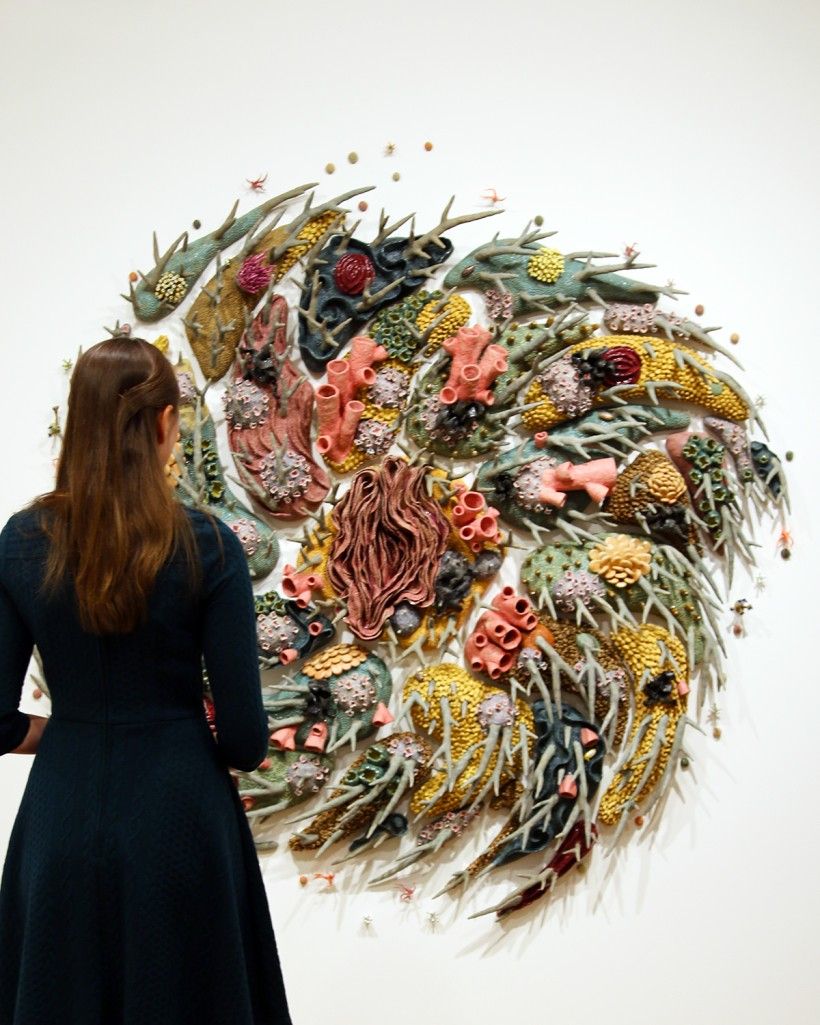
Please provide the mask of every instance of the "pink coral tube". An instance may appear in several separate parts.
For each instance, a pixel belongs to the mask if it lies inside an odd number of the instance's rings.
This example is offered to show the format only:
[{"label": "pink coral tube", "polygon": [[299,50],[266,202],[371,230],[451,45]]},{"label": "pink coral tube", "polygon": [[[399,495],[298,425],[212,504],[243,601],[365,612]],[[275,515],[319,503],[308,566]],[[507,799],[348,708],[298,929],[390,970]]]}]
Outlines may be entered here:
[{"label": "pink coral tube", "polygon": [[359,335],[352,338],[349,363],[354,390],[364,385],[371,385],[375,380],[375,372],[372,368],[372,363],[384,361],[389,354],[383,346],[377,344],[374,339],[366,335]]},{"label": "pink coral tube", "polygon": [[339,394],[339,404],[342,408],[353,397],[354,391],[353,379],[349,361],[340,359],[336,359],[328,363],[327,369],[328,385],[335,387]]},{"label": "pink coral tube", "polygon": [[491,603],[492,607],[511,624],[527,632],[533,631],[538,623],[538,618],[527,598],[516,594],[513,588],[506,585],[499,594],[494,597]]}]

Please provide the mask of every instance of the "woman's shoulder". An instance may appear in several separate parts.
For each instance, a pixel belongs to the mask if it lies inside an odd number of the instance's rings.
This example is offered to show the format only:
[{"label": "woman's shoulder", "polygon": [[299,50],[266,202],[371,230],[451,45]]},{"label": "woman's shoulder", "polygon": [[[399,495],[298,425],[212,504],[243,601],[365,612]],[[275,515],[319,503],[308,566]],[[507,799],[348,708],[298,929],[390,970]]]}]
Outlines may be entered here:
[{"label": "woman's shoulder", "polygon": [[33,550],[41,547],[47,543],[47,535],[44,531],[41,518],[45,511],[35,506],[29,505],[13,512],[7,519],[0,532],[0,552],[7,557],[20,556],[30,556]]}]

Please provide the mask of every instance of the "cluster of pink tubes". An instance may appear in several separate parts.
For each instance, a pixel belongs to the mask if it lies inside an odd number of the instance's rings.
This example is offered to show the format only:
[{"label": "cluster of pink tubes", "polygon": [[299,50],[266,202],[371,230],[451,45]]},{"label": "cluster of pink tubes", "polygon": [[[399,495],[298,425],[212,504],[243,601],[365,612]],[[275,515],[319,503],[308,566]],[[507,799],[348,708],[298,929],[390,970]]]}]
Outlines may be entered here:
[{"label": "cluster of pink tubes", "polygon": [[463,485],[452,513],[452,520],[455,526],[459,528],[459,535],[475,554],[487,544],[499,543],[500,535],[498,524],[499,511],[493,507],[487,507],[484,496],[480,492],[467,490]]},{"label": "cluster of pink tubes", "polygon": [[[310,727],[306,739],[300,743],[300,749],[322,752],[325,748],[328,734],[327,722],[321,721],[315,723]],[[271,745],[282,750],[294,750],[296,746],[296,736],[301,724],[292,724],[273,731],[270,735]],[[372,717],[373,728],[377,728],[393,721],[394,717],[385,704],[379,701]]]},{"label": "cluster of pink tubes", "polygon": [[282,591],[286,598],[294,600],[299,608],[306,608],[311,600],[313,591],[320,590],[323,586],[323,580],[320,574],[304,572],[298,572],[294,566],[286,565],[283,570]]},{"label": "cluster of pink tubes", "polygon": [[359,335],[352,339],[349,359],[336,359],[329,362],[327,369],[327,383],[320,386],[316,393],[318,417],[318,429],[317,448],[322,456],[332,462],[341,463],[350,453],[358,425],[365,408],[363,403],[353,397],[361,387],[373,385],[376,376],[372,365],[387,358],[387,350],[367,335]]},{"label": "cluster of pink tubes", "polygon": [[445,340],[441,345],[451,357],[449,377],[446,384],[439,393],[439,401],[445,405],[472,398],[486,405],[492,405],[494,399],[490,387],[497,377],[508,368],[508,352],[502,345],[488,344],[492,336],[487,329],[479,325],[461,327],[455,335]]},{"label": "cluster of pink tubes", "polygon": [[491,601],[492,611],[487,611],[480,618],[465,645],[465,656],[472,669],[486,673],[492,680],[511,670],[516,653],[523,643],[524,635],[534,630],[538,623],[538,618],[527,598],[516,594],[512,587],[507,586]]}]

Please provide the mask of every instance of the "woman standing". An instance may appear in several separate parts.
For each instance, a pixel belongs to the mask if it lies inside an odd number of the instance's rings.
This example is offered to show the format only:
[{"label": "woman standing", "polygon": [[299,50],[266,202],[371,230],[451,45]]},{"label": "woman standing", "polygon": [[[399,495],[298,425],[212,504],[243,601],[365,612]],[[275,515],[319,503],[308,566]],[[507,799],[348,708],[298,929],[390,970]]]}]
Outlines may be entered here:
[{"label": "woman standing", "polygon": [[[262,702],[252,585],[242,546],[229,527],[205,511],[190,509],[177,500],[164,472],[178,436],[179,390],[171,364],[155,346],[138,339],[116,338],[96,344],[80,356],[72,373],[68,412],[54,489],[11,516],[0,534],[0,753],[36,753],[12,830],[0,884],[0,1025],[290,1025],[291,1020],[264,885],[250,828],[228,767],[253,770],[267,754],[268,725]],[[51,717],[30,716],[17,710],[33,646],[37,645],[53,706]],[[215,734],[208,724],[203,705],[203,657],[214,702]]]}]

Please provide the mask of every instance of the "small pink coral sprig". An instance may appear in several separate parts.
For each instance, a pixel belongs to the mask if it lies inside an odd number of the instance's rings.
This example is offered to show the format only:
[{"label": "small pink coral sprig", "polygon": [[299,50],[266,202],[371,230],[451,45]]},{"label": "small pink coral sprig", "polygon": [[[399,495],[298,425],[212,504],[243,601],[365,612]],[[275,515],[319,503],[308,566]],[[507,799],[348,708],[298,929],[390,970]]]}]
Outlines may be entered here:
[{"label": "small pink coral sprig", "polygon": [[612,457],[587,461],[580,464],[565,463],[549,467],[543,471],[540,483],[539,501],[560,508],[565,504],[568,491],[584,490],[592,500],[600,504],[608,495],[615,482],[617,475],[617,465]]}]

